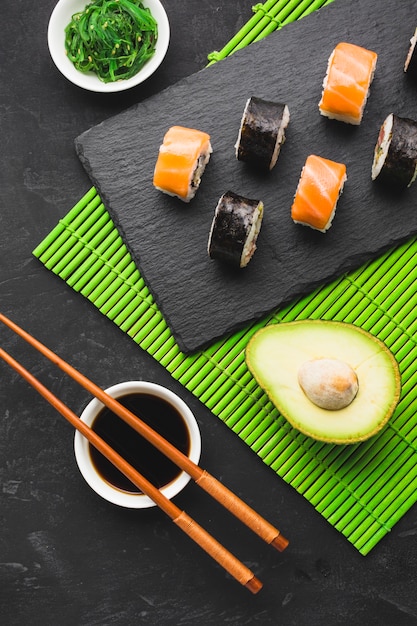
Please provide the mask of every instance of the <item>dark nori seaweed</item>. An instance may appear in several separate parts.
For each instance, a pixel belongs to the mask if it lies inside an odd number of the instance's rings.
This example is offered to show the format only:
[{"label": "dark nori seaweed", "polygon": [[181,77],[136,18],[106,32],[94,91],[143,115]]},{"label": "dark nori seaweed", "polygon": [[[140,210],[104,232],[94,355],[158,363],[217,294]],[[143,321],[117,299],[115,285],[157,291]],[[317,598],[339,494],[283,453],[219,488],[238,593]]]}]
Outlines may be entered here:
[{"label": "dark nori seaweed", "polygon": [[255,212],[261,201],[246,198],[228,190],[220,199],[217,205],[209,239],[208,249],[208,253],[211,258],[227,262],[240,268],[242,255],[247,239],[253,223]]},{"label": "dark nori seaweed", "polygon": [[265,100],[255,97],[251,97],[246,106],[241,125],[236,154],[237,159],[255,166],[261,169],[270,169],[273,156],[279,133],[283,120],[286,105],[281,103],[273,102]]},{"label": "dark nori seaweed", "polygon": [[381,181],[393,184],[400,187],[408,187],[413,181],[417,166],[417,122],[408,118],[403,118],[393,114],[392,136],[388,151],[382,168],[379,177]]}]

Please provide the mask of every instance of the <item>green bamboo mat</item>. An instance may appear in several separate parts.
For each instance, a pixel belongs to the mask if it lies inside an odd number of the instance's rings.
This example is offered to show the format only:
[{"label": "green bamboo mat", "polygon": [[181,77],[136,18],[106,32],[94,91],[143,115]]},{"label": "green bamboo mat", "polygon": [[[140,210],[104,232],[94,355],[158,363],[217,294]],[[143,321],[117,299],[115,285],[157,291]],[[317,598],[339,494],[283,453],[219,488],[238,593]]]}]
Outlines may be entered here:
[{"label": "green bamboo mat", "polygon": [[[417,499],[417,417],[416,366],[417,296],[414,283],[417,278],[417,239],[413,239],[373,261],[279,310],[260,321],[194,355],[186,355],[181,352],[99,196],[93,187],[68,213],[36,248],[33,253],[46,267],[91,302],[144,350],[154,357],[168,372],[203,403],[253,450],[274,472],[306,498],[322,516],[349,540],[361,554],[366,555],[392,528]],[[349,446],[336,446],[314,441],[290,427],[254,381],[245,364],[245,347],[252,334],[263,325],[308,318],[346,321],[362,327],[382,339],[394,353],[399,363],[402,379],[402,395],[397,408],[389,423],[380,434],[363,443]],[[255,15],[223,51],[215,53],[218,59],[282,26],[327,2],[270,2],[254,7]]]},{"label": "green bamboo mat", "polygon": [[272,32],[281,28],[287,24],[295,21],[330,3],[334,0],[269,0],[263,4],[259,3],[252,7],[254,15],[236,35],[219,52],[215,51],[208,55],[209,65],[226,57],[238,50],[243,48],[249,44],[260,40]]}]

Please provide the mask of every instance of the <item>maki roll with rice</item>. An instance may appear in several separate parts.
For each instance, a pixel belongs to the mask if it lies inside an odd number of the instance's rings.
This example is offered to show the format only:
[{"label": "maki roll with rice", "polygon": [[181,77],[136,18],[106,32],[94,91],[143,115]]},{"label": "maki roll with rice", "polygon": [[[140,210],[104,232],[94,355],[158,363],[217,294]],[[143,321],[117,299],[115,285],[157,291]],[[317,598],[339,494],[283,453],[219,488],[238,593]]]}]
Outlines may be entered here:
[{"label": "maki roll with rice", "polygon": [[229,191],[222,195],[217,204],[209,235],[208,248],[208,254],[211,258],[220,260],[241,268],[247,265],[255,252],[257,239],[261,226],[264,207],[261,201],[243,197],[231,191]]},{"label": "maki roll with rice", "polygon": [[289,123],[290,117],[288,106],[282,103],[269,101],[256,97],[252,97],[247,100],[244,110],[237,140],[235,147],[237,159],[264,170],[271,170],[277,162],[281,147],[285,140],[285,131]]},{"label": "maki roll with rice", "polygon": [[157,161],[154,169],[153,184],[159,190],[169,195],[176,196],[185,202],[189,202],[195,195],[199,187],[203,173],[212,153],[212,149],[209,135],[202,131],[180,126],[172,126],[165,134],[162,145],[160,146]]},{"label": "maki roll with rice", "polygon": [[408,118],[403,118],[391,113],[386,118],[381,126],[375,148],[371,174],[372,180],[379,179],[396,185],[402,187],[409,187],[415,180],[417,173],[417,122]]}]

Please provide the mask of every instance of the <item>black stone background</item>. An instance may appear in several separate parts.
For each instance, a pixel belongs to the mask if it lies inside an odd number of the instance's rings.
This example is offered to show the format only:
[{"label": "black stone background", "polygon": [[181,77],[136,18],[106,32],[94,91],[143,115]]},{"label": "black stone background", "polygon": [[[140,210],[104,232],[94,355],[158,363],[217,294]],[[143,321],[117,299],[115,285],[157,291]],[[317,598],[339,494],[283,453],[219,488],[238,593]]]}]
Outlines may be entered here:
[{"label": "black stone background", "polygon": [[[416,119],[417,82],[403,72],[410,30],[407,18],[415,3],[411,0],[399,3],[354,0],[332,4],[208,68],[201,71],[82,134],[75,142],[81,159],[125,239],[182,350],[191,352],[283,305],[375,257],[417,232],[416,189],[392,190],[370,179],[374,148],[382,122],[390,112]],[[360,128],[321,117],[318,106],[329,55],[338,41],[350,41],[379,53],[375,76]],[[161,193],[152,186],[153,170],[160,143],[167,129],[174,124],[196,127],[209,133],[214,150],[195,198],[188,204]],[[218,199],[227,190],[264,201],[265,209],[257,250],[249,265],[241,271],[207,257],[207,240]],[[291,118],[279,160],[272,172],[262,174],[236,160],[234,148],[245,102],[252,95],[288,104]],[[326,234],[294,224],[289,213],[301,171],[309,153],[346,164],[348,178],[331,227]]]},{"label": "black stone background", "polygon": [[[2,160],[0,187],[0,270],[1,310],[102,386],[133,378],[157,381],[181,394],[197,415],[203,438],[202,464],[290,537],[290,546],[282,555],[265,545],[191,483],[175,500],[253,569],[265,586],[255,597],[233,580],[157,510],[125,511],[100,500],[86,485],[75,466],[72,431],[68,424],[4,363],[0,363],[0,623],[10,626],[194,625],[331,626],[409,626],[417,624],[416,573],[417,508],[413,507],[367,557],[361,556],[312,506],[273,473],[245,444],[115,326],[32,257],[31,251],[92,185],[74,151],[74,138],[89,128],[205,67],[207,53],[222,47],[251,16],[251,3],[246,0],[213,1],[185,0],[165,2],[172,29],[171,45],[164,65],[146,84],[124,94],[106,95],[87,93],[67,82],[56,70],[47,51],[46,30],[54,0],[31,2],[16,0],[2,4],[2,35],[0,39],[0,129]],[[27,367],[79,414],[91,397],[5,328],[1,328],[1,345]],[[416,20],[410,14],[410,29]]]}]

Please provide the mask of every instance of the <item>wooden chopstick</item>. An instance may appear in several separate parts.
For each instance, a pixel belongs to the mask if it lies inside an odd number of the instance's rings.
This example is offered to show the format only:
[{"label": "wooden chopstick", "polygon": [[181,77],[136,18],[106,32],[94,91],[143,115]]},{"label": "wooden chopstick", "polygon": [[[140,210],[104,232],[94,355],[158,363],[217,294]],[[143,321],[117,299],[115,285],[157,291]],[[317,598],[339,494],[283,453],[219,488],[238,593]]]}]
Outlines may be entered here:
[{"label": "wooden chopstick", "polygon": [[209,473],[196,464],[142,420],[109,395],[103,390],[39,341],[21,328],[0,312],[0,321],[2,322],[36,349],[96,397],[105,405],[169,458],[173,462],[190,476],[195,482],[267,543],[282,552],[290,542],[276,528]]},{"label": "wooden chopstick", "polygon": [[241,584],[255,594],[262,588],[262,582],[254,575],[252,571],[248,568],[185,512],[178,507],[112,448],[92,429],[85,423],[27,370],[4,350],[0,348],[0,357],[24,378],[28,382],[57,410],[98,450],[134,484],[145,494],[153,500],[157,506],[167,514],[175,524],[191,538],[234,578]]}]

